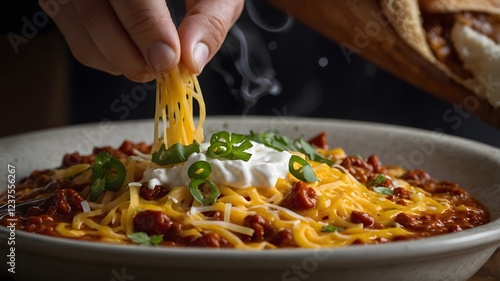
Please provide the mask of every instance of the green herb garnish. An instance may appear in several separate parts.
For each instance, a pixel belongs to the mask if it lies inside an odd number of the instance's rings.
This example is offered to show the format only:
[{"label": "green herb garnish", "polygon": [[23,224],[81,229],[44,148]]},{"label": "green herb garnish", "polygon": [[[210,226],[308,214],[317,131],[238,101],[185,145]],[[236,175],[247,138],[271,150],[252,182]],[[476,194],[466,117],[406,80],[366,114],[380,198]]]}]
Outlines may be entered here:
[{"label": "green herb garnish", "polygon": [[391,195],[393,194],[393,190],[390,188],[384,187],[380,187],[380,186],[378,187],[373,187],[373,191],[377,193],[387,195]]},{"label": "green herb garnish", "polygon": [[162,144],[158,150],[152,154],[152,162],[158,165],[163,166],[171,164],[175,164],[185,162],[190,155],[194,153],[200,153],[199,144],[195,141],[190,145],[183,145],[179,143],[174,144],[170,148],[166,148],[165,144]]},{"label": "green herb garnish", "polygon": [[292,155],[289,161],[289,170],[292,175],[298,179],[302,181],[309,182],[313,182],[318,181],[318,179],[315,174],[314,171],[308,162],[302,158],[298,156],[294,155]]},{"label": "green herb garnish", "polygon": [[106,190],[112,191],[116,191],[120,188],[124,181],[126,176],[126,169],[122,162],[108,153],[106,152],[100,152],[96,157],[93,165],[91,168],[92,172],[91,189],[89,195],[89,200],[94,201]]},{"label": "green herb garnish", "polygon": [[326,225],[321,228],[321,232],[339,232],[344,230],[343,228],[332,225]]},{"label": "green herb garnish", "polygon": [[146,246],[156,246],[163,242],[163,235],[155,235],[149,236],[144,232],[137,232],[128,235],[128,238],[132,241],[141,245]]},{"label": "green herb garnish", "polygon": [[89,196],[89,200],[92,201],[94,201],[98,199],[101,194],[105,191],[105,180],[101,178],[97,178],[96,180],[92,180]]},{"label": "green herb garnish", "polygon": [[376,186],[380,185],[384,183],[386,179],[386,176],[383,174],[379,174],[373,179],[367,182],[366,186]]},{"label": "green herb garnish", "polygon": [[279,135],[272,132],[267,132],[258,134],[251,131],[247,138],[253,141],[261,143],[271,148],[275,149],[279,151],[293,151],[300,152],[306,155],[309,160],[324,163],[328,165],[333,165],[334,161],[328,159],[318,154],[315,148],[302,138],[292,140],[284,136]]}]

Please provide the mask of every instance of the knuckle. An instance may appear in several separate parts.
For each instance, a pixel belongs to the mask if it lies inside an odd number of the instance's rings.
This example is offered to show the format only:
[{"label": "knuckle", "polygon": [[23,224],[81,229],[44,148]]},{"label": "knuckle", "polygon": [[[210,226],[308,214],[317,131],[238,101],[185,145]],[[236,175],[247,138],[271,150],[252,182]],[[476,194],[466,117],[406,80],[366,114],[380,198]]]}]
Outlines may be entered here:
[{"label": "knuckle", "polygon": [[217,44],[221,45],[225,38],[228,31],[228,28],[229,24],[226,20],[224,16],[216,14],[208,17],[206,19],[211,30],[211,34],[213,38],[217,43]]},{"label": "knuckle", "polygon": [[155,30],[159,23],[162,16],[156,16],[153,11],[152,11],[144,4],[139,4],[129,8],[128,15],[126,21],[129,27],[129,33],[136,35],[146,34],[150,32]]},{"label": "knuckle", "polygon": [[[104,11],[103,13],[104,8],[101,4],[97,3],[88,3],[82,7],[80,15],[80,19],[83,25],[88,29],[95,27],[96,27],[102,24],[105,18]],[[94,2],[96,1],[91,1]]]},{"label": "knuckle", "polygon": [[81,46],[75,47],[70,46],[71,52],[76,60],[80,62],[81,64],[85,66],[103,71],[113,75],[120,75],[121,73],[114,68],[100,60],[98,56],[94,52],[87,48],[79,47]]}]

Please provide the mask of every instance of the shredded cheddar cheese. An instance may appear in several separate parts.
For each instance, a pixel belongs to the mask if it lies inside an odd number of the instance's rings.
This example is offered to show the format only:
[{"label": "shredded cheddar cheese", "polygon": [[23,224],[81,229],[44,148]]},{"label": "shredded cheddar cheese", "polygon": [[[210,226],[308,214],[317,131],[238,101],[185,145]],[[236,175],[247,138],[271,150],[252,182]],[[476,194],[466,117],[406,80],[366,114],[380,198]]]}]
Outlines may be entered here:
[{"label": "shredded cheddar cheese", "polygon": [[[161,211],[171,218],[181,223],[184,229],[181,235],[196,238],[207,232],[215,232],[228,241],[236,248],[249,249],[274,248],[270,243],[245,243],[240,237],[253,235],[254,229],[243,226],[244,217],[257,214],[266,219],[275,229],[290,229],[295,243],[300,247],[310,248],[350,246],[356,240],[366,242],[379,238],[390,238],[412,234],[394,223],[394,219],[400,212],[415,216],[422,213],[431,214],[441,214],[450,208],[449,204],[444,200],[438,201],[430,197],[428,193],[421,189],[410,185],[402,180],[398,180],[398,184],[407,189],[412,195],[405,206],[393,202],[384,195],[370,190],[351,175],[342,167],[337,165],[329,166],[323,163],[311,162],[319,181],[308,185],[318,194],[316,207],[302,211],[293,211],[279,205],[296,180],[290,175],[279,180],[274,188],[259,188],[250,186],[242,190],[218,185],[221,195],[213,205],[202,206],[194,200],[185,186],[173,187],[168,194],[157,200],[149,201],[139,197],[139,178],[129,183],[123,194],[116,193],[113,200],[105,204],[90,204],[93,211],[80,213],[74,217],[72,225],[61,226],[56,229],[60,235],[68,237],[97,236],[103,240],[124,243],[128,243],[127,235],[134,233],[133,218],[138,212],[149,210]],[[383,229],[365,229],[362,224],[351,223],[350,216],[354,210],[363,212],[373,217],[376,222],[383,225]],[[132,160],[126,165],[130,173],[145,168],[140,161]],[[216,221],[206,217],[206,212],[221,212],[222,220]],[[325,225],[335,225],[344,231],[326,232],[321,231]]]},{"label": "shredded cheddar cheese", "polygon": [[[169,186],[166,194],[154,200],[146,200],[140,195],[141,190],[148,182],[144,175],[147,170],[159,166],[152,162],[152,157],[138,152],[128,158],[125,164],[126,174],[124,182],[119,189],[112,191],[106,190],[95,203],[85,201],[84,210],[73,217],[71,223],[59,223],[54,229],[60,236],[72,238],[90,238],[111,243],[131,243],[129,236],[137,231],[133,221],[136,215],[145,211],[160,211],[181,226],[180,236],[186,240],[200,238],[207,233],[216,233],[234,247],[242,249],[273,249],[278,247],[268,241],[255,242],[250,239],[257,231],[245,224],[246,217],[258,215],[263,218],[276,230],[286,230],[293,235],[293,242],[296,246],[306,248],[339,247],[361,242],[368,243],[382,239],[390,240],[396,237],[413,235],[410,231],[395,222],[395,218],[402,213],[411,216],[443,214],[451,209],[450,201],[442,198],[435,199],[426,191],[400,178],[387,175],[395,187],[404,188],[409,194],[402,205],[389,200],[387,194],[379,193],[360,182],[344,167],[337,164],[332,165],[311,160],[301,153],[290,150],[287,155],[297,155],[307,161],[318,180],[306,184],[317,196],[313,207],[293,210],[282,205],[298,180],[293,174],[281,175],[272,187],[252,186],[237,188],[218,183],[216,187],[220,194],[213,204],[205,206],[195,200],[187,185]],[[185,66],[180,65],[173,72],[164,75],[157,85],[153,153],[163,145],[169,147],[175,144],[189,145],[195,142],[201,143],[203,139],[203,125],[205,118],[205,106],[196,76],[190,73]],[[92,174],[89,164],[79,164],[63,169],[55,170],[55,179],[73,178],[72,183],[89,184]],[[337,163],[347,156],[341,148],[315,150],[323,157],[335,160],[331,163]],[[375,224],[382,227],[369,228],[352,220],[352,212],[360,212],[373,219]],[[195,126],[193,107],[196,100],[199,108],[199,121]],[[401,174],[401,168],[388,169],[395,175]],[[80,193],[85,196],[90,193],[88,184]],[[218,212],[218,220],[211,216]]]}]

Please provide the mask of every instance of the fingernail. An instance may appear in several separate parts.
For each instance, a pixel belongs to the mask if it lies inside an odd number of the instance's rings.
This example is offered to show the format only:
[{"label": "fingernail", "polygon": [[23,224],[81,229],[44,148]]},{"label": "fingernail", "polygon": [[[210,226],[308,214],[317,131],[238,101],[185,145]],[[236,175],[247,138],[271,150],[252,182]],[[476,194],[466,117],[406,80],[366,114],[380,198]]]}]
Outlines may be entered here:
[{"label": "fingernail", "polygon": [[209,50],[207,45],[203,43],[197,43],[194,48],[193,52],[193,56],[198,69],[198,72],[201,72],[207,63],[208,61]]},{"label": "fingernail", "polygon": [[168,45],[162,42],[155,42],[150,48],[148,54],[149,59],[150,63],[157,71],[161,71],[166,69],[170,67],[174,62],[176,58],[176,55],[173,49]]}]

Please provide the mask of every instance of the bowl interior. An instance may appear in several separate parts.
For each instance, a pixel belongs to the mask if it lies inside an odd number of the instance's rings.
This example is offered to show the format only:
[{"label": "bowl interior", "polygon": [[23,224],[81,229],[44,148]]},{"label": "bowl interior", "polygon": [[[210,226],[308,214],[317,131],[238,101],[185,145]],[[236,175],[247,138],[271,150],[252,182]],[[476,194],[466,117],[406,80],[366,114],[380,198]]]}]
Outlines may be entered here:
[{"label": "bowl interior", "polygon": [[[276,131],[291,138],[301,137],[310,138],[323,131],[327,132],[329,147],[341,147],[349,154],[359,154],[365,157],[375,153],[385,165],[397,165],[407,169],[423,169],[437,179],[454,181],[458,183],[489,208],[493,221],[500,218],[500,149],[471,141],[446,135],[436,131],[432,132],[374,123],[306,118],[224,116],[215,118],[209,116],[204,127],[206,136],[221,130],[242,133],[270,131]],[[118,146],[126,139],[151,143],[153,135],[153,120],[140,120],[121,122],[103,122],[35,132],[0,139],[0,162],[5,168],[8,164],[15,166],[17,181],[35,169],[44,169],[59,166],[64,153],[79,151],[81,154],[90,153],[94,146],[110,145]],[[7,182],[7,168],[0,173],[0,182]],[[5,190],[6,185],[1,185],[0,190]]]},{"label": "bowl interior", "polygon": [[[493,147],[460,138],[448,136],[436,131],[426,131],[387,125],[361,122],[318,119],[274,117],[246,117],[234,116],[212,117],[208,116],[205,126],[205,136],[221,130],[243,133],[270,131],[276,131],[291,138],[301,137],[310,138],[323,131],[327,132],[329,147],[341,147],[349,154],[359,154],[365,157],[375,153],[385,165],[397,165],[407,169],[423,169],[437,179],[454,181],[458,183],[489,208],[493,220],[500,218],[500,154],[500,150]],[[94,146],[110,145],[119,146],[124,139],[152,143],[153,122],[149,120],[120,122],[105,122],[34,132],[0,139],[0,162],[5,168],[8,164],[16,166],[16,176],[18,180],[27,175],[34,169],[44,169],[59,166],[64,154],[70,152],[90,153]],[[7,170],[0,172],[0,182],[6,182]],[[1,185],[0,190],[5,189],[6,185]]]},{"label": "bowl interior", "polygon": [[[291,138],[301,137],[310,138],[323,131],[327,132],[329,147],[341,147],[349,154],[359,154],[365,157],[376,153],[385,165],[398,165],[408,169],[425,169],[435,178],[457,182],[490,209],[492,223],[466,231],[413,241],[360,247],[356,246],[323,251],[328,254],[328,267],[356,268],[362,263],[374,266],[385,265],[393,269],[392,265],[455,256],[473,251],[490,251],[483,255],[482,264],[492,252],[491,248],[500,243],[500,166],[500,150],[475,142],[444,135],[438,132],[431,132],[373,123],[319,119],[273,117],[208,117],[204,127],[206,135],[222,130],[243,133],[269,131],[276,131]],[[132,254],[135,258],[133,264],[153,268],[161,268],[167,262],[175,267],[192,268],[193,264],[200,269],[200,264],[215,268],[223,267],[223,261],[234,266],[234,270],[253,270],[265,268],[287,268],[292,264],[303,261],[321,252],[297,249],[260,252],[231,251],[216,251],[209,249],[161,249],[142,248],[129,245],[114,245],[55,238],[28,233],[18,233],[19,247],[38,256],[41,252],[45,256],[77,264],[91,260],[102,263],[128,264]],[[2,167],[15,166],[17,181],[33,170],[51,168],[59,165],[64,154],[70,152],[90,153],[93,147],[105,145],[119,146],[124,140],[152,142],[153,120],[140,120],[121,122],[105,122],[34,132],[0,139],[0,163]],[[0,175],[0,182],[7,182],[7,168]],[[7,185],[0,185],[0,191],[5,189]]]}]

